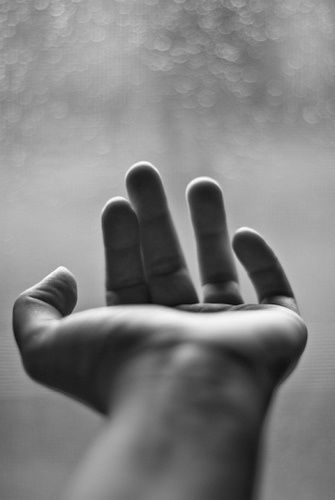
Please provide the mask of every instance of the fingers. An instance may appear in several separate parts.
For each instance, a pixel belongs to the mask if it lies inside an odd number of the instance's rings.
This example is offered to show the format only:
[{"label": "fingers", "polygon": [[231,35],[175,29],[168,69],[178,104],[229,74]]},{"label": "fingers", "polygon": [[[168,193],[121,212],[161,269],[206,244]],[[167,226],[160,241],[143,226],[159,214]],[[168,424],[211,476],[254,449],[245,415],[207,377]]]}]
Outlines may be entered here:
[{"label": "fingers", "polygon": [[209,178],[198,178],[191,182],[187,189],[187,195],[196,241],[199,264],[205,302],[239,304],[243,301],[239,291],[237,273],[229,237],[221,188],[215,181]]},{"label": "fingers", "polygon": [[274,304],[286,307],[296,312],[298,309],[293,292],[283,269],[278,259],[272,250],[261,236],[254,230],[247,228],[241,228],[235,235],[233,242],[233,247],[236,254],[248,273],[256,290],[260,302],[264,304]]},{"label": "fingers", "polygon": [[102,225],[105,255],[105,260],[106,276],[105,280],[106,288],[106,301],[108,305],[144,303],[148,302],[148,291],[145,280],[144,272],[142,264],[138,221],[135,213],[128,201],[119,197],[109,201],[104,208],[102,214]]},{"label": "fingers", "polygon": [[40,282],[27,290],[19,296],[15,303],[13,313],[13,327],[15,336],[20,349],[32,342],[47,329],[49,324],[56,320],[71,313],[75,306],[77,298],[76,282],[72,274],[65,267],[60,267],[46,277]]},{"label": "fingers", "polygon": [[126,179],[128,195],[137,215],[139,223],[144,265],[147,281],[152,302],[159,304],[172,306],[181,304],[197,302],[197,298],[194,286],[189,275],[170,213],[161,178],[157,170],[149,164],[141,163],[134,166],[129,170]]}]

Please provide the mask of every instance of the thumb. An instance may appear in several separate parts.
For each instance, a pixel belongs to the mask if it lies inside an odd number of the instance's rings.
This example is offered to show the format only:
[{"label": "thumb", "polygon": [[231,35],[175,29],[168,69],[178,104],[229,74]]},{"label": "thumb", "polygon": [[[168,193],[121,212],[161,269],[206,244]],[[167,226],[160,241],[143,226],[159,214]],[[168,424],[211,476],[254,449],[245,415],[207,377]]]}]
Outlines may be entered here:
[{"label": "thumb", "polygon": [[74,276],[64,267],[59,267],[41,281],[21,294],[17,299],[14,305],[13,312],[13,329],[16,340],[20,349],[33,337],[42,333],[48,327],[50,322],[57,320],[71,313],[76,304],[77,298],[77,288]]}]

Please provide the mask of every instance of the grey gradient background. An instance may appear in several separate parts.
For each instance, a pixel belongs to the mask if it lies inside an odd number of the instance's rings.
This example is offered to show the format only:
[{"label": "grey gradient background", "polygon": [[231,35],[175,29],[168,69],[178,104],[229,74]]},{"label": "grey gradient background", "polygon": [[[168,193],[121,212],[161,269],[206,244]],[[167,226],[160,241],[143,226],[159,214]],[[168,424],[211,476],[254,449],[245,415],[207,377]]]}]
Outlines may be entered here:
[{"label": "grey gradient background", "polygon": [[[262,232],[278,252],[291,280],[310,331],[309,344],[297,371],[280,391],[269,418],[260,499],[330,500],[334,498],[335,432],[335,300],[334,296],[335,210],[334,126],[335,112],[335,9],[332,0],[123,0],[0,0],[0,226],[1,230],[0,287],[0,499],[5,500],[57,500],[74,469],[104,421],[85,408],[32,383],[23,372],[11,331],[11,308],[17,294],[61,264],[72,270],[79,284],[79,310],[104,304],[104,273],[100,226],[100,210],[109,197],[124,194],[123,176],[130,165],[143,158],[159,167],[166,183],[172,209],[192,273],[197,274],[194,244],[184,198],[186,183],[199,174],[216,178],[223,188],[231,232],[245,224]],[[255,300],[251,287],[241,270],[241,281],[246,300]]]}]

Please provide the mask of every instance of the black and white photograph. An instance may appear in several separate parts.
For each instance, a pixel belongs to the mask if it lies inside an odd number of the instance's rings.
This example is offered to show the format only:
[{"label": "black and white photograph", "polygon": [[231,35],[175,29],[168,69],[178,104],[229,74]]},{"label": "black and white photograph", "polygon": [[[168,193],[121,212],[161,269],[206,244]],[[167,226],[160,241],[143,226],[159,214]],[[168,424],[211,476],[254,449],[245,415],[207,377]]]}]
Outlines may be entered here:
[{"label": "black and white photograph", "polygon": [[335,500],[335,4],[333,0],[0,0],[0,500]]}]

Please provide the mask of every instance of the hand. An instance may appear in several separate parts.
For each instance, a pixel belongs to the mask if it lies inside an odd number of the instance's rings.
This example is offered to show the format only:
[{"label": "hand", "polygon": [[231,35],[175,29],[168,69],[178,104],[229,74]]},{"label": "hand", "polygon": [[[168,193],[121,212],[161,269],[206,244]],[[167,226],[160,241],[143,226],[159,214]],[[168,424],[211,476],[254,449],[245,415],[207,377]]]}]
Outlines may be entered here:
[{"label": "hand", "polygon": [[[149,376],[159,380],[168,374],[195,379],[203,372],[208,379],[227,380],[227,371],[241,380],[246,388],[240,402],[247,412],[254,411],[256,398],[260,414],[264,412],[273,389],[298,359],[306,343],[306,328],[297,313],[297,307],[291,288],[275,255],[260,235],[249,229],[241,229],[235,235],[233,244],[235,252],[249,274],[258,294],[260,304],[243,304],[238,285],[237,275],[229,239],[221,191],[217,183],[204,177],[190,183],[187,194],[194,229],[203,288],[203,303],[199,303],[195,289],[187,269],[171,218],[161,180],[157,171],[149,165],[141,164],[132,168],[127,175],[127,186],[130,202],[121,198],[112,199],[103,211],[103,229],[106,258],[106,283],[108,307],[95,309],[70,315],[76,303],[76,284],[72,275],[64,268],[60,268],[21,295],[15,303],[13,321],[15,334],[26,370],[36,380],[82,401],[103,413],[108,413],[134,384],[126,384],[125,380],[141,380]],[[245,403],[245,391],[249,394]]]}]

